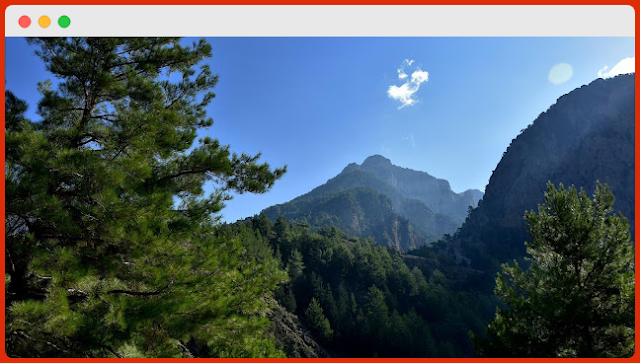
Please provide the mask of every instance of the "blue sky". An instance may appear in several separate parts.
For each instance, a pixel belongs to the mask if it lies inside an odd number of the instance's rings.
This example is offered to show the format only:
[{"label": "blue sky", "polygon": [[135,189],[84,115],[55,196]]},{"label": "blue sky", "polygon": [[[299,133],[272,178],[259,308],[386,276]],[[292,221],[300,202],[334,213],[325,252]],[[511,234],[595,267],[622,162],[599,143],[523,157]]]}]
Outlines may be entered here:
[{"label": "blue sky", "polygon": [[[624,59],[635,57],[634,38],[417,38],[209,38],[214,55],[208,61],[220,80],[208,111],[215,124],[201,134],[217,138],[236,152],[263,153],[262,159],[275,166],[288,165],[288,173],[265,195],[237,195],[222,212],[226,222],[256,214],[268,206],[286,202],[326,182],[351,162],[361,163],[369,155],[382,154],[397,165],[423,171],[449,181],[455,193],[472,188],[484,190],[492,172],[512,139],[561,96],[610,72],[617,73],[633,70],[633,61]],[[30,103],[29,116],[36,121],[37,82],[51,77],[23,38],[6,38],[6,87]]]}]

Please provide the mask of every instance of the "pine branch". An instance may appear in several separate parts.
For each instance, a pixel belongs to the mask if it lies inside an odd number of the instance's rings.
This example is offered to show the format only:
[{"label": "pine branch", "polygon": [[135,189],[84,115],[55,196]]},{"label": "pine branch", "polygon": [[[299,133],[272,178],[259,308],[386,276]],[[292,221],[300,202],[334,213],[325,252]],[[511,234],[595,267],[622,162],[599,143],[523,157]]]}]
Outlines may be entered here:
[{"label": "pine branch", "polygon": [[132,296],[152,296],[161,294],[173,284],[173,280],[172,280],[164,287],[155,291],[141,292],[137,291],[125,290],[111,290],[106,293],[110,294],[124,294]]}]

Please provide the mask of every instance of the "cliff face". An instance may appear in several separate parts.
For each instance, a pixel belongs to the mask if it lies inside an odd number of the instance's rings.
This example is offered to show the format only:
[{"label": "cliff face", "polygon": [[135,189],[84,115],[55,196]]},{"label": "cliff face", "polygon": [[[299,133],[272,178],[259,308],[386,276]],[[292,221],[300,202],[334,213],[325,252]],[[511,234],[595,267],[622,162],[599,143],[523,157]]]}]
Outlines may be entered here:
[{"label": "cliff face", "polygon": [[390,185],[406,197],[417,200],[423,203],[434,212],[450,216],[450,217],[464,220],[467,214],[468,206],[476,206],[483,193],[477,189],[469,190],[459,194],[452,191],[449,182],[445,180],[436,178],[425,172],[417,171],[396,166],[391,164],[389,160],[379,155],[375,155],[366,159],[361,166],[361,169],[369,173],[377,179],[382,181]]},{"label": "cliff face", "polygon": [[517,137],[513,140],[493,173],[480,206],[471,215],[454,240],[468,256],[485,252],[502,261],[525,254],[524,241],[528,239],[523,218],[525,210],[537,209],[537,205],[543,203],[543,197],[547,182],[583,187],[590,196],[593,192],[597,180],[608,184],[616,197],[614,207],[627,217],[634,232],[635,176],[635,74],[620,76],[606,80],[599,79],[562,97]]}]

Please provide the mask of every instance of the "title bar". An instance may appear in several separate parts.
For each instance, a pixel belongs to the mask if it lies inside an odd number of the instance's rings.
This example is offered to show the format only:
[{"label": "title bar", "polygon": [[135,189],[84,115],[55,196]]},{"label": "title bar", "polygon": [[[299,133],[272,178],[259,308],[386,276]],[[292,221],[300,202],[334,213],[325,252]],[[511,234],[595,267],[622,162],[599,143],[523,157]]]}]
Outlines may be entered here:
[{"label": "title bar", "polygon": [[487,6],[375,5],[366,6],[356,5],[208,5],[161,6],[83,5],[14,5],[7,8],[5,15],[5,36],[18,37],[29,36],[635,36],[635,12],[631,6],[500,6]]}]

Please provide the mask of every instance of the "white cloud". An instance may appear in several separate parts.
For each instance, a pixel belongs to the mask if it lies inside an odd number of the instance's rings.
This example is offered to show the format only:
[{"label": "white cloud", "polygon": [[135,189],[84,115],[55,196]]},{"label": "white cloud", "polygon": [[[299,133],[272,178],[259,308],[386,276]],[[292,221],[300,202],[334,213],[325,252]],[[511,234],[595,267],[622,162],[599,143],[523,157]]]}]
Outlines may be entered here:
[{"label": "white cloud", "polygon": [[405,59],[402,66],[397,71],[399,80],[404,81],[402,85],[398,86],[394,85],[389,86],[387,93],[388,97],[400,101],[402,105],[398,108],[403,108],[415,104],[417,101],[414,96],[419,89],[421,84],[428,81],[429,73],[418,68],[411,73],[410,80],[408,75],[405,71],[405,67],[410,67],[414,62],[414,60]]},{"label": "white cloud", "polygon": [[429,73],[425,71],[418,70],[414,72],[413,71],[411,78],[411,82],[419,85],[420,84],[424,82],[428,81]]},{"label": "white cloud", "polygon": [[609,78],[614,77],[618,75],[630,73],[635,73],[635,56],[633,57],[629,57],[624,59],[617,63],[614,67],[609,70],[609,67],[605,65],[602,69],[598,71],[598,78]]},{"label": "white cloud", "polygon": [[412,98],[415,91],[411,89],[408,81],[399,87],[394,85],[390,86],[387,92],[388,96],[393,99],[398,100],[403,104],[400,108],[410,105],[414,104],[415,100]]}]

